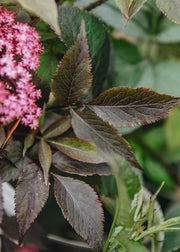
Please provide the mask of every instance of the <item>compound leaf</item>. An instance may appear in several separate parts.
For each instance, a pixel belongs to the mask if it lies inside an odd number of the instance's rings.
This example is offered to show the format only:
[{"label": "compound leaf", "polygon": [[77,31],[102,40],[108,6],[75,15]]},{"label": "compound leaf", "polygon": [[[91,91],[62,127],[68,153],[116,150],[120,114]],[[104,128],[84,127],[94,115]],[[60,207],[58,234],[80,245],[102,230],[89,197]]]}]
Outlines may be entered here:
[{"label": "compound leaf", "polygon": [[97,174],[101,176],[104,175],[111,175],[111,171],[109,167],[106,163],[94,164],[87,163],[83,162],[83,163],[77,160],[75,160],[62,153],[58,151],[54,154],[53,155],[53,165],[58,169],[64,172],[81,175],[85,176]]},{"label": "compound leaf", "polygon": [[102,247],[103,223],[103,211],[100,203],[96,194],[92,188],[84,182],[68,177],[59,176],[54,174],[54,178],[55,182],[54,186],[55,196],[58,204],[61,208],[65,218],[66,218],[73,227],[77,233],[83,237],[88,243],[93,248],[99,252]]},{"label": "compound leaf", "polygon": [[83,162],[92,163],[100,163],[104,162],[103,158],[100,155],[97,150],[96,146],[95,146],[84,140],[76,138],[60,138],[60,139],[53,141],[48,141],[51,143],[55,145],[57,149],[58,149],[67,155],[72,158]]},{"label": "compound leaf", "polygon": [[133,127],[154,122],[160,119],[165,117],[171,108],[177,104],[180,100],[180,98],[176,98],[172,96],[159,94],[150,89],[146,88],[140,88],[134,89],[127,87],[120,87],[116,88],[113,88],[106,91],[101,94],[90,103],[89,103],[88,107],[93,111],[101,118],[116,127]]},{"label": "compound leaf", "polygon": [[44,183],[44,180],[42,172],[36,164],[32,162],[33,161],[29,159],[29,164],[27,165],[26,166],[19,179],[18,182],[15,193],[15,206],[16,218],[19,225],[19,240],[21,244],[22,240],[22,239],[25,233],[37,216],[44,206],[47,199],[48,198],[49,186]]},{"label": "compound leaf", "polygon": [[178,24],[180,24],[180,0],[165,0],[167,1],[161,0],[156,0],[156,3],[159,9],[170,19],[174,22]]},{"label": "compound leaf", "polygon": [[68,50],[66,54],[61,61],[53,78],[51,82],[51,88],[54,95],[58,101],[61,106],[67,106],[75,104],[84,95],[88,92],[90,88],[92,83],[91,64],[89,56],[89,48],[85,30],[85,23],[83,19],[82,22],[80,32],[75,42],[72,47]]},{"label": "compound leaf", "polygon": [[137,168],[142,169],[138,163],[131,149],[131,148],[124,138],[118,133],[118,131],[107,123],[102,120],[97,116],[93,114],[85,112],[81,112],[72,110],[72,126],[75,133],[77,137],[91,142],[96,144],[100,153],[105,158],[108,156],[110,156],[115,153],[121,156],[127,160],[131,165]]},{"label": "compound leaf", "polygon": [[52,160],[52,153],[51,148],[47,142],[42,138],[39,142],[38,145],[38,152],[39,160],[43,170],[45,183],[48,184],[48,176],[49,170],[51,166]]}]

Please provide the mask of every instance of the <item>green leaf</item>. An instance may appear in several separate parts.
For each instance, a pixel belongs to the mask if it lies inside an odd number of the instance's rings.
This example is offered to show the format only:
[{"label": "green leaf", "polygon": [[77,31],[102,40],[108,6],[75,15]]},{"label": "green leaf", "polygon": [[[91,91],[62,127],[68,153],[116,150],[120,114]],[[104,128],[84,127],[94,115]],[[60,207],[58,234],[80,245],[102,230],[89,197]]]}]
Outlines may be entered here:
[{"label": "green leaf", "polygon": [[174,22],[178,24],[180,24],[180,1],[178,0],[165,0],[167,1],[161,0],[156,0],[156,3],[159,9],[170,19]]},{"label": "green leaf", "polygon": [[17,1],[26,9],[29,11],[34,13],[38,16],[39,16],[51,26],[58,35],[60,35],[60,29],[58,23],[58,16],[56,2],[53,0],[43,0],[43,2],[36,0],[15,0]]},{"label": "green leaf", "polygon": [[168,148],[171,152],[175,151],[180,148],[180,133],[179,129],[180,121],[180,106],[178,106],[170,113],[165,122],[165,133],[166,141]]},{"label": "green leaf", "polygon": [[125,139],[121,137],[117,130],[115,129],[107,123],[101,120],[100,118],[93,114],[84,112],[80,112],[72,110],[71,112],[72,114],[72,126],[76,136],[80,138],[96,144],[97,148],[98,146],[98,151],[102,154],[104,158],[111,155],[115,153],[121,156],[127,160],[131,165],[137,168],[142,169],[138,163],[129,145],[125,140]]},{"label": "green leaf", "polygon": [[154,122],[160,119],[165,117],[170,109],[178,103],[180,99],[171,96],[159,94],[150,89],[140,88],[134,89],[126,87],[120,87],[118,88],[113,88],[106,91],[101,94],[90,103],[89,103],[88,107],[93,111],[101,118],[116,127],[133,127]]},{"label": "green leaf", "polygon": [[41,171],[37,165],[30,160],[29,159],[29,163],[25,168],[25,169],[19,178],[15,193],[15,206],[16,218],[19,225],[19,241],[22,242],[23,236],[44,206],[46,201],[48,197],[49,186],[44,183],[43,175]]},{"label": "green leaf", "polygon": [[176,96],[180,96],[180,87],[179,83],[180,73],[179,69],[180,67],[180,62],[177,60],[166,60],[162,61],[158,61],[160,62],[153,64],[147,64],[145,68],[144,67],[144,72],[142,76],[140,81],[138,81],[134,87],[145,87],[150,88],[159,93],[171,95]]},{"label": "green leaf", "polygon": [[1,127],[0,130],[0,148],[4,142],[6,138],[5,131],[3,127]]},{"label": "green leaf", "polygon": [[180,41],[180,27],[179,25],[174,23],[170,20],[165,17],[164,17],[158,25],[158,34],[156,36],[156,40],[161,43],[176,43]]},{"label": "green leaf", "polygon": [[109,175],[111,174],[111,170],[110,169],[106,163],[95,164],[83,163],[77,160],[72,159],[64,154],[60,152],[56,152],[53,156],[53,165],[58,169],[64,172],[81,175],[85,176],[97,174],[101,176],[104,175]]},{"label": "green leaf", "polygon": [[0,176],[0,225],[2,223],[3,215],[4,214],[3,209],[3,194],[2,181]]},{"label": "green leaf", "polygon": [[59,17],[59,23],[61,31],[61,38],[68,48],[73,44],[76,39],[78,33],[80,29],[81,21],[84,18],[86,26],[86,30],[89,46],[90,56],[92,64],[93,83],[92,88],[93,95],[97,96],[99,94],[106,76],[109,63],[109,59],[110,45],[108,35],[105,28],[101,22],[96,17],[85,11],[81,11],[80,9],[68,6],[64,7],[59,7],[58,11]]},{"label": "green leaf", "polygon": [[91,67],[91,63],[89,57],[89,50],[87,38],[86,39],[85,24],[82,19],[82,23],[79,35],[78,35],[77,39],[73,45],[68,51],[61,61],[51,82],[51,87],[52,91],[58,102],[62,106],[67,106],[75,104],[84,95],[88,92],[91,86],[92,80]]},{"label": "green leaf", "polygon": [[26,152],[33,144],[35,140],[35,137],[34,132],[30,132],[32,133],[28,134],[24,140],[23,156],[24,157],[26,153]]},{"label": "green leaf", "polygon": [[140,235],[136,238],[135,237],[135,241],[138,240],[139,240],[148,235],[161,232],[162,231],[169,227],[170,227],[180,224],[180,217],[173,217],[175,218],[171,218],[167,220],[160,224],[153,226],[147,230],[145,231]]},{"label": "green leaf", "polygon": [[60,135],[67,131],[71,126],[71,118],[68,114],[67,116],[62,117],[55,121],[47,127],[45,131],[43,133],[43,137],[46,138],[52,138]]},{"label": "green leaf", "polygon": [[38,154],[40,163],[43,170],[44,176],[44,180],[46,185],[48,184],[49,170],[51,166],[52,160],[52,153],[51,148],[46,141],[43,138],[39,141],[38,146]]},{"label": "green leaf", "polygon": [[52,50],[52,45],[49,44],[49,42],[44,42],[43,44],[44,48],[44,52],[40,55],[40,65],[37,71],[36,70],[37,75],[41,78],[44,83],[46,83],[48,87],[50,86],[50,82],[52,78],[56,71],[57,66],[59,61],[57,57],[54,54]]},{"label": "green leaf", "polygon": [[64,216],[69,222],[73,227],[77,233],[81,235],[87,241],[89,245],[97,251],[100,251],[102,247],[103,225],[103,210],[96,194],[92,188],[88,185],[81,181],[68,177],[64,177],[54,174],[54,178],[55,182],[54,186],[55,196],[58,204],[61,208]]},{"label": "green leaf", "polygon": [[[165,234],[165,238],[162,251],[165,252],[169,252],[177,249],[180,248],[180,232],[178,231],[174,232],[166,232]],[[180,210],[180,205],[179,203],[170,207],[165,216],[165,218],[166,220],[173,217],[179,216]],[[180,227],[180,225],[179,225],[175,227]]]},{"label": "green leaf", "polygon": [[60,138],[54,141],[50,141],[48,142],[54,144],[57,149],[61,151],[65,154],[72,158],[83,162],[92,163],[103,163],[104,161],[104,160],[100,155],[97,150],[96,146],[95,146],[84,140],[76,138],[69,138],[65,137],[67,138]]},{"label": "green leaf", "polygon": [[115,0],[115,1],[117,5],[120,9],[125,19],[125,23],[126,25],[128,21],[138,12],[145,2],[147,0]]}]

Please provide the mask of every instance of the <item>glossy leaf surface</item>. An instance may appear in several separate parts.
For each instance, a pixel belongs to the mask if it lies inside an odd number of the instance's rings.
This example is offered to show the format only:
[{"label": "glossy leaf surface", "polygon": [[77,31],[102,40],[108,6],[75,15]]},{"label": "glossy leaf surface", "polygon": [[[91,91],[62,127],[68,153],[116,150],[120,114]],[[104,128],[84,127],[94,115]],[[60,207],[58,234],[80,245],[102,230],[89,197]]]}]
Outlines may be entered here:
[{"label": "glossy leaf surface", "polygon": [[85,24],[84,19],[82,21],[80,32],[75,42],[72,47],[68,50],[66,54],[61,61],[53,78],[51,84],[52,91],[58,102],[62,106],[67,106],[75,104],[84,95],[88,92],[91,86],[92,80],[91,67],[91,63],[89,57],[89,51],[88,42],[86,37]]},{"label": "glossy leaf surface", "polygon": [[161,0],[156,0],[156,3],[159,9],[170,19],[174,22],[178,24],[180,24],[180,0],[165,0],[167,1]]},{"label": "glossy leaf surface", "polygon": [[49,170],[51,166],[52,158],[52,153],[51,148],[47,142],[43,139],[41,139],[38,144],[38,152],[39,160],[43,170],[44,176],[45,184],[48,184],[48,176]]},{"label": "glossy leaf surface", "polygon": [[93,114],[85,112],[79,112],[72,110],[72,126],[75,133],[79,138],[85,139],[88,141],[95,143],[98,148],[98,151],[102,154],[105,159],[107,157],[105,156],[110,156],[115,153],[121,156],[127,160],[131,165],[137,168],[141,169],[141,168],[136,159],[129,145],[123,137],[121,137],[117,130],[102,120],[97,116]]},{"label": "glossy leaf surface", "polygon": [[84,140],[76,138],[59,138],[59,139],[54,141],[50,141],[50,143],[54,144],[56,147],[58,149],[67,155],[72,158],[83,162],[92,163],[100,163],[104,162],[104,160],[98,152],[96,146],[95,146]]},{"label": "glossy leaf surface", "polygon": [[81,175],[85,176],[97,174],[101,176],[104,175],[111,175],[111,171],[107,164],[106,163],[96,164],[92,164],[83,162],[83,163],[77,160],[75,160],[60,152],[56,152],[53,156],[53,165],[58,169],[64,172]]},{"label": "glossy leaf surface", "polygon": [[92,188],[88,185],[81,181],[68,177],[63,177],[58,175],[54,175],[55,185],[54,183],[55,196],[58,204],[61,208],[65,218],[66,218],[76,231],[79,234],[86,240],[87,240],[88,244],[96,250],[100,251],[101,247],[103,231],[103,211],[100,203],[96,194]]},{"label": "glossy leaf surface", "polygon": [[37,216],[44,206],[46,201],[48,197],[49,189],[49,185],[46,185],[44,182],[43,174],[36,164],[29,160],[29,164],[26,167],[26,168],[21,175],[18,181],[15,194],[15,207],[16,217],[19,227],[19,241],[21,242],[23,237],[25,233]]},{"label": "glossy leaf surface", "polygon": [[69,115],[67,116],[62,117],[51,124],[46,129],[43,133],[43,137],[46,138],[52,138],[62,134],[66,131],[71,127],[71,119]]},{"label": "glossy leaf surface", "polygon": [[134,89],[126,87],[120,87],[118,88],[113,88],[106,91],[93,100],[88,106],[92,110],[100,117],[111,124],[116,127],[133,127],[154,122],[160,119],[165,117],[170,109],[177,104],[180,100],[179,98],[175,98],[171,96],[159,94],[150,89],[144,88],[140,88]]},{"label": "glossy leaf surface", "polygon": [[43,0],[43,3],[42,1],[34,0],[17,0],[23,7],[29,11],[31,11],[37,15],[38,16],[39,16],[51,26],[58,35],[60,34],[60,29],[58,23],[58,16],[56,2],[53,0]]}]

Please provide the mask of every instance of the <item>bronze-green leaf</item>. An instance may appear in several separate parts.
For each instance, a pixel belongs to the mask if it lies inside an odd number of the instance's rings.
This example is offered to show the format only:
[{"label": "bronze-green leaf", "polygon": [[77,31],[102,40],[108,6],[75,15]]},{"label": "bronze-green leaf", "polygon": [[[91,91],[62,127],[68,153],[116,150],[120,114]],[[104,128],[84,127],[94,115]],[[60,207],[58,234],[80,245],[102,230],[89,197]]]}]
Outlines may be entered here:
[{"label": "bronze-green leaf", "polygon": [[131,165],[137,168],[142,169],[138,163],[132,151],[130,146],[123,137],[122,138],[118,131],[107,123],[102,120],[97,116],[93,114],[85,112],[81,112],[72,110],[72,126],[75,133],[78,138],[84,139],[90,142],[95,143],[98,148],[98,150],[103,156],[105,159],[108,155],[112,155],[115,153],[121,156],[127,160]]},{"label": "bronze-green leaf", "polygon": [[62,117],[54,122],[50,125],[48,127],[43,133],[43,137],[46,138],[52,138],[58,136],[62,134],[66,131],[71,127],[71,119],[69,115]]},{"label": "bronze-green leaf", "polygon": [[0,130],[0,148],[4,142],[6,138],[5,131],[3,127],[1,127]]},{"label": "bronze-green leaf", "polygon": [[60,206],[65,217],[73,227],[78,234],[82,236],[95,251],[101,251],[102,247],[103,225],[103,211],[100,203],[96,194],[92,188],[84,182],[68,177],[59,176],[54,174],[54,178],[55,182],[54,185],[55,196],[58,204]]},{"label": "bronze-green leaf", "polygon": [[48,197],[49,189],[49,185],[45,184],[42,172],[36,164],[32,162],[33,161],[29,159],[29,163],[25,168],[18,181],[15,194],[15,207],[16,217],[19,227],[19,240],[21,244],[23,237],[25,233],[37,216],[44,206],[46,201]]},{"label": "bronze-green leaf", "polygon": [[165,117],[171,108],[176,105],[180,100],[180,98],[176,98],[172,96],[168,95],[159,94],[152,90],[147,88],[139,88],[135,89],[127,87],[120,87],[116,88],[113,88],[106,91],[101,94],[90,103],[89,103],[88,107],[93,111],[101,118],[116,127],[133,127],[145,124],[152,123],[160,119]]},{"label": "bronze-green leaf", "polygon": [[24,157],[26,153],[27,150],[33,145],[35,138],[34,132],[31,132],[31,133],[27,135],[24,141],[23,156]]},{"label": "bronze-green leaf", "polygon": [[170,19],[174,22],[178,24],[180,24],[180,0],[156,0],[156,3],[159,9]]},{"label": "bronze-green leaf", "polygon": [[2,181],[0,176],[0,225],[2,223],[3,215],[3,194],[2,189],[3,191],[2,186]]},{"label": "bronze-green leaf", "polygon": [[109,167],[106,163],[94,164],[87,163],[72,159],[66,155],[59,151],[53,154],[53,161],[52,161],[54,166],[61,171],[69,173],[76,174],[84,176],[92,175],[97,174],[101,176],[104,175],[111,175],[111,171]]},{"label": "bronze-green leaf", "polygon": [[82,22],[80,32],[74,44],[67,52],[61,61],[53,78],[51,82],[51,88],[54,95],[61,106],[67,106],[72,105],[79,101],[83,95],[87,94],[92,84],[91,64],[89,54],[89,50],[88,43],[85,30],[85,23],[83,19]]},{"label": "bronze-green leaf", "polygon": [[51,166],[52,160],[52,153],[51,148],[47,142],[42,138],[39,142],[38,145],[38,152],[39,160],[43,170],[44,176],[45,185],[46,184],[48,184],[48,176],[49,170]]},{"label": "bronze-green leaf", "polygon": [[84,140],[76,138],[59,138],[58,140],[52,141],[48,141],[51,143],[55,145],[57,149],[58,149],[67,155],[72,158],[83,162],[92,163],[100,163],[105,162],[104,160],[98,152],[96,146],[91,144],[88,142]]},{"label": "bronze-green leaf", "polygon": [[137,13],[146,1],[147,0],[115,0],[115,1],[117,5],[120,9],[125,19],[125,24]]}]

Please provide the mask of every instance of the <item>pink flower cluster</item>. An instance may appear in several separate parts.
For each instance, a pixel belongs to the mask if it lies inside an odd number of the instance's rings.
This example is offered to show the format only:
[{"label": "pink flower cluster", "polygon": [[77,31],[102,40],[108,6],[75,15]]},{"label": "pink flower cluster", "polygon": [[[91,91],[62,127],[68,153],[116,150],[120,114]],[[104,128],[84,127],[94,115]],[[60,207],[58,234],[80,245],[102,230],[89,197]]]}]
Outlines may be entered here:
[{"label": "pink flower cluster", "polygon": [[41,94],[40,90],[36,90],[36,89],[32,82],[32,77],[29,71],[38,69],[39,63],[39,55],[42,51],[42,48],[39,42],[39,36],[35,29],[26,24],[21,23],[19,22],[15,23],[14,13],[0,7],[0,122],[4,125],[8,124],[16,119],[21,119],[22,124],[30,126],[31,129],[36,129],[38,126],[38,118],[42,113],[41,109],[36,104],[36,100],[40,98]]}]

